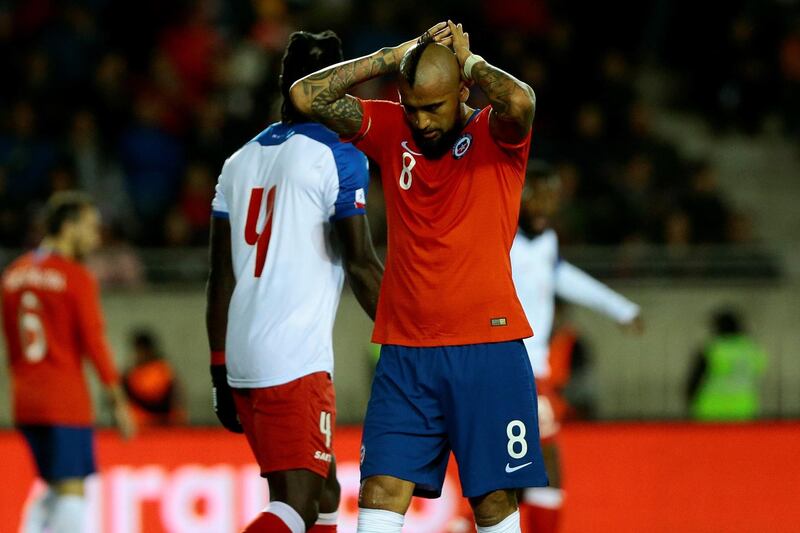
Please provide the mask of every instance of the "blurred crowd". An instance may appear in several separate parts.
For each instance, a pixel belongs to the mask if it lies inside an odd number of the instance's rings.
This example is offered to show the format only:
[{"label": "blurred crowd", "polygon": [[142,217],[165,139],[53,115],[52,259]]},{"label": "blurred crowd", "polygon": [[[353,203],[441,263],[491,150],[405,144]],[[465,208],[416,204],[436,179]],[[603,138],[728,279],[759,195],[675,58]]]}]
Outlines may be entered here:
[{"label": "blurred crowd", "polygon": [[[758,134],[765,120],[777,116],[786,134],[800,138],[800,6],[792,1],[705,3],[678,1],[625,2],[623,12],[602,3],[519,0],[415,2],[348,0],[199,0],[193,1],[21,0],[0,2],[0,64],[5,80],[0,86],[0,242],[3,247],[29,246],[38,239],[37,211],[52,191],[74,188],[90,191],[97,199],[106,223],[106,238],[111,245],[184,246],[205,244],[216,177],[225,158],[279,116],[280,100],[276,84],[284,45],[291,31],[333,29],[343,38],[346,58],[405,41],[438,20],[449,17],[463,22],[477,53],[531,84],[538,96],[532,155],[558,165],[566,196],[558,228],[565,243],[614,244],[636,242],[682,245],[749,241],[752,237],[748,217],[731,208],[717,182],[715,168],[705,161],[685,161],[673,145],[653,133],[652,110],[637,87],[640,71],[656,66],[671,76],[672,104],[702,115],[718,130]],[[359,87],[360,96],[396,98],[391,80],[381,80]],[[375,237],[385,240],[378,181],[370,201]],[[473,91],[473,104],[486,105],[478,91]]]}]

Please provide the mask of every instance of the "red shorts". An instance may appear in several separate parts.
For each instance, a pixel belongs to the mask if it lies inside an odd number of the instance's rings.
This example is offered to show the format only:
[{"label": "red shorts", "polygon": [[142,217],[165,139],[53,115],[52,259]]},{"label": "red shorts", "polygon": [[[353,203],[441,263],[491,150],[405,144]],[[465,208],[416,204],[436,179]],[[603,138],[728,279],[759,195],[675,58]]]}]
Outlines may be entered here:
[{"label": "red shorts", "polygon": [[537,381],[537,394],[539,431],[541,441],[546,443],[554,440],[559,432],[567,410],[567,405],[565,401],[557,391],[545,381]]},{"label": "red shorts", "polygon": [[332,459],[333,430],[335,425],[335,392],[330,376],[325,372],[317,372],[278,386],[252,389],[232,389],[239,418],[250,446],[260,467],[262,477],[271,472],[301,469],[307,469],[327,479]]}]

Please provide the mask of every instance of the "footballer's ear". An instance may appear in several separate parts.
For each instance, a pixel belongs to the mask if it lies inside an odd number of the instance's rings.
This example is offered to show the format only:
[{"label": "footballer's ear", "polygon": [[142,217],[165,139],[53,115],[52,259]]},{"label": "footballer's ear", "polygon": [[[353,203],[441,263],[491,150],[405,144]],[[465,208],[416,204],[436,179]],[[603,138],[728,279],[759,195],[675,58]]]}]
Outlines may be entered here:
[{"label": "footballer's ear", "polygon": [[459,91],[459,99],[461,103],[466,103],[469,98],[470,94],[469,85],[465,81],[461,81]]}]

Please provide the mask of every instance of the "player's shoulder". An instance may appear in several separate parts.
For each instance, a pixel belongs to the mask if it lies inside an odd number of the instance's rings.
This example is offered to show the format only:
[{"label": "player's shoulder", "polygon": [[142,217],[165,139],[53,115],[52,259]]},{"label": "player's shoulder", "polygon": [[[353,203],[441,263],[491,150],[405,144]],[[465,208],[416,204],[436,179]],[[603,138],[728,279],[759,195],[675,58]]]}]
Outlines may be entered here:
[{"label": "player's shoulder", "polygon": [[558,236],[555,230],[550,227],[542,232],[541,237],[543,239],[549,244],[558,247],[558,243],[559,241]]},{"label": "player's shoulder", "polygon": [[540,235],[535,238],[539,248],[541,251],[549,256],[556,257],[558,256],[558,250],[559,246],[557,233],[551,228],[547,228]]},{"label": "player's shoulder", "polygon": [[[364,113],[365,118],[370,122],[366,125],[362,125],[362,136],[367,134],[372,128],[373,123],[379,123],[385,126],[391,126],[395,124],[405,125],[404,111],[402,105],[397,102],[386,100],[373,100],[360,100]],[[380,133],[384,134],[393,131],[382,128]]]},{"label": "player's shoulder", "polygon": [[366,160],[366,156],[351,143],[343,142],[336,133],[322,124],[314,122],[305,122],[289,124],[279,122],[272,125],[263,131],[252,140],[250,144],[255,144],[263,147],[280,145],[291,140],[296,141],[301,139],[309,142],[308,148],[313,149],[314,145],[319,148],[330,150],[337,159],[341,157],[356,158]]},{"label": "player's shoulder", "polygon": [[96,286],[98,282],[95,275],[86,265],[79,261],[65,258],[60,258],[59,267],[71,281],[73,288],[79,289]]},{"label": "player's shoulder", "polygon": [[32,286],[60,292],[65,290],[69,291],[74,289],[79,290],[96,285],[96,279],[89,269],[79,262],[45,250],[37,249],[20,256],[3,271],[3,289],[12,291],[26,286]]},{"label": "player's shoulder", "polygon": [[285,143],[291,140],[297,140],[301,138],[312,141],[328,147],[343,144],[336,133],[319,123],[313,122],[289,123],[278,122],[271,125],[253,138],[250,144],[254,144],[262,147],[277,146]]},{"label": "player's shoulder", "polygon": [[514,244],[519,249],[523,249],[530,250],[531,253],[541,253],[551,251],[557,252],[558,248],[558,238],[556,233],[551,227],[536,235],[530,236],[520,229],[518,230],[514,240]]},{"label": "player's shoulder", "polygon": [[24,267],[32,262],[33,254],[35,252],[29,251],[17,257],[10,263],[6,267],[3,271],[4,275],[15,270],[19,268]]},{"label": "player's shoulder", "polygon": [[488,135],[490,134],[488,126],[489,124],[489,119],[491,111],[491,106],[474,109],[472,113],[468,118],[464,126],[465,129],[473,130],[472,134]]},{"label": "player's shoulder", "polygon": [[388,100],[378,99],[365,99],[363,100],[359,100],[365,110],[373,113],[380,113],[395,114],[403,112],[401,104],[397,102]]}]

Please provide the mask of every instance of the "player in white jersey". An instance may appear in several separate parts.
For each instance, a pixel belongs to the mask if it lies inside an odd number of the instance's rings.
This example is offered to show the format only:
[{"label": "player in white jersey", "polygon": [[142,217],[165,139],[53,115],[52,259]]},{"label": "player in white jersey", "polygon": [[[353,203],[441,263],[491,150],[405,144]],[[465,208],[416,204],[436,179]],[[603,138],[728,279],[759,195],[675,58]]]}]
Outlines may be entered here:
[{"label": "player in white jersey", "polygon": [[550,487],[527,489],[522,500],[528,507],[528,530],[537,533],[552,533],[556,531],[563,495],[560,485],[560,464],[555,437],[558,432],[563,403],[551,375],[549,360],[550,340],[553,323],[556,297],[590,308],[636,331],[641,331],[640,307],[576,267],[560,258],[556,232],[549,227],[551,218],[558,208],[560,189],[559,179],[553,168],[541,161],[531,161],[528,167],[520,214],[520,226],[511,250],[512,273],[517,293],[528,319],[535,331],[535,336],[524,340],[537,382],[540,434]]},{"label": "player in white jersey", "polygon": [[341,60],[341,42],[331,31],[316,35],[298,31],[291,36],[283,60],[281,87],[284,97],[281,122],[272,125],[231,156],[223,166],[213,202],[207,320],[216,413],[225,428],[245,434],[269,486],[271,505],[248,526],[245,532],[335,532],[339,494],[332,449],[332,434],[335,423],[332,328],[346,271],[360,304],[373,319],[383,268],[372,246],[365,214],[366,193],[369,179],[367,157],[321,124],[306,122],[287,97],[289,86],[299,78]]}]

